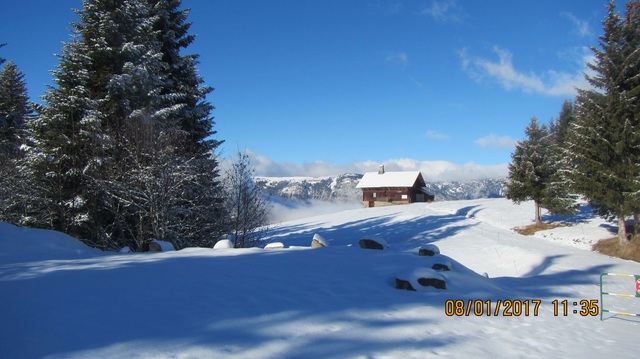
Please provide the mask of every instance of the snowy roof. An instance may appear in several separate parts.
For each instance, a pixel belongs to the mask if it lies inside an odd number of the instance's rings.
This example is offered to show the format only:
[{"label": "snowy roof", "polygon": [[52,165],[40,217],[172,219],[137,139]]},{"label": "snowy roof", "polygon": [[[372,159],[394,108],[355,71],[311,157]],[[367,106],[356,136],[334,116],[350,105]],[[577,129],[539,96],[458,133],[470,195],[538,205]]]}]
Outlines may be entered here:
[{"label": "snowy roof", "polygon": [[377,172],[366,172],[355,188],[366,188],[389,187],[412,187],[415,183],[421,173],[418,171],[401,171],[397,172],[385,172],[381,174]]}]

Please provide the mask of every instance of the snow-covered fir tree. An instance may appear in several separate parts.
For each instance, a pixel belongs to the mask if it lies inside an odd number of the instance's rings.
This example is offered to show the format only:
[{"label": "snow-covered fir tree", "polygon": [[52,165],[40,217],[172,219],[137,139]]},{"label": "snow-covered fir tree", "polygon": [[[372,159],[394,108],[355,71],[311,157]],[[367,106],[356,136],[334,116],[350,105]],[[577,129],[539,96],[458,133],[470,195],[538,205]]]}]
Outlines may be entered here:
[{"label": "snow-covered fir tree", "polygon": [[20,147],[24,143],[25,137],[25,130],[28,116],[32,113],[32,109],[26,89],[26,85],[23,74],[13,62],[9,60],[0,71],[0,146],[3,154],[13,155],[15,156]]},{"label": "snow-covered fir tree", "polygon": [[527,136],[527,140],[519,141],[512,156],[512,161],[509,165],[508,181],[506,185],[506,197],[517,203],[527,200],[534,200],[534,216],[536,224],[542,225],[541,208],[545,208],[554,213],[562,213],[571,211],[571,199],[563,183],[559,166],[558,156],[559,152],[548,127],[544,125],[538,125],[537,120],[534,116],[525,132]]},{"label": "snow-covered fir tree", "polygon": [[218,165],[214,153],[220,142],[212,139],[214,123],[209,113],[213,108],[204,98],[211,90],[196,73],[196,55],[183,55],[179,53],[194,39],[187,34],[186,11],[179,10],[180,1],[156,0],[129,0],[125,1],[87,0],[77,13],[81,21],[74,23],[73,40],[65,45],[55,76],[56,86],[45,94],[46,105],[35,128],[37,170],[45,179],[42,184],[48,194],[42,204],[50,207],[49,222],[52,228],[76,235],[92,245],[105,249],[116,249],[127,245],[137,251],[154,239],[170,241],[178,248],[197,245],[211,245],[223,232],[222,190],[218,180]]},{"label": "snow-covered fir tree", "polygon": [[25,77],[14,62],[8,61],[0,71],[0,221],[21,224],[28,223],[30,198],[32,194],[30,188],[25,163],[25,156],[23,146],[27,144],[28,133],[27,124],[32,118],[33,110],[26,89]]},{"label": "snow-covered fir tree", "polygon": [[640,160],[640,114],[638,110],[638,96],[640,89],[640,57],[638,41],[640,6],[636,0],[628,2],[625,17],[621,18],[615,9],[615,4],[612,0],[609,5],[607,18],[603,21],[604,32],[599,41],[600,48],[593,47],[594,62],[587,64],[594,74],[585,76],[595,90],[579,90],[575,107],[576,117],[567,146],[567,152],[574,166],[572,173],[572,185],[577,192],[584,195],[599,214],[607,218],[618,220],[618,236],[620,245],[628,244],[625,220],[630,215],[637,214],[640,207],[640,186],[638,164]]}]

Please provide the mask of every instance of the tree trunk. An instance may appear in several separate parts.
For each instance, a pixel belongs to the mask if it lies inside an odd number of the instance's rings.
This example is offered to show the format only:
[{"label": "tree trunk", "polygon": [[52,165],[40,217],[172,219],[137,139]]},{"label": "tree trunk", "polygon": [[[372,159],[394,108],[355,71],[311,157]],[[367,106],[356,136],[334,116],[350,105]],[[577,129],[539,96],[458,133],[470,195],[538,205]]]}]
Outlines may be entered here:
[{"label": "tree trunk", "polygon": [[639,213],[636,211],[635,210],[633,215],[634,225],[634,235],[636,235],[640,234],[640,227],[639,229],[640,223],[639,224],[640,219],[640,213]]},{"label": "tree trunk", "polygon": [[621,211],[618,215],[618,235],[619,243],[620,247],[625,247],[628,243],[626,228],[626,224],[625,220],[624,211]]},{"label": "tree trunk", "polygon": [[535,219],[535,224],[539,226],[542,225],[541,212],[541,208],[538,201],[534,201]]}]

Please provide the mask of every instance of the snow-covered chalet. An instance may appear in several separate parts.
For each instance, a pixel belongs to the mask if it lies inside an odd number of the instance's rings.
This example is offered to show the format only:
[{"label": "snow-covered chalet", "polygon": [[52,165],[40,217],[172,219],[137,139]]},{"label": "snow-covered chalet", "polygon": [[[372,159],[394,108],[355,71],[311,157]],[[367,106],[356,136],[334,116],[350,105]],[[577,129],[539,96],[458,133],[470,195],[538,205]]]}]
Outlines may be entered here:
[{"label": "snow-covered chalet", "polygon": [[430,202],[434,200],[434,196],[426,192],[425,183],[420,171],[408,171],[386,172],[382,164],[377,172],[366,172],[356,187],[363,190],[363,207],[374,207],[403,204],[407,204],[417,202]]}]

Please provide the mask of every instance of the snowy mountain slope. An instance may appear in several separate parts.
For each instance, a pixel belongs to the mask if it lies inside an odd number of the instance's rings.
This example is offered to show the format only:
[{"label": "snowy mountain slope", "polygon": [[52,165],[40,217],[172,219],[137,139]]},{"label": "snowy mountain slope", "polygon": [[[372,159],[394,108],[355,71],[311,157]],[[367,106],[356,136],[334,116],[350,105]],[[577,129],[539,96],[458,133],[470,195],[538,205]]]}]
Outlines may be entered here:
[{"label": "snowy mountain slope", "polygon": [[262,191],[270,196],[286,199],[295,199],[304,201],[315,200],[335,202],[359,202],[361,197],[361,191],[355,188],[362,175],[356,174],[342,174],[342,175],[322,177],[257,177],[254,179],[257,185]]},{"label": "snowy mountain slope", "polygon": [[[12,251],[10,256],[0,256],[0,317],[0,350],[3,358],[134,358],[391,358],[458,357],[491,358],[604,357],[635,358],[640,350],[640,319],[605,314],[606,320],[572,313],[574,301],[599,299],[598,281],[600,272],[640,273],[640,263],[611,258],[582,249],[584,242],[612,234],[602,221],[586,213],[575,220],[567,219],[566,237],[542,233],[536,237],[519,236],[509,229],[531,221],[532,203],[516,206],[502,198],[351,210],[283,223],[273,229],[270,239],[294,247],[282,250],[188,249],[176,252],[140,254],[102,254],[85,248],[78,257],[67,257],[68,252],[76,253],[78,243],[67,241],[46,253],[30,254],[15,235],[18,229],[31,244],[46,243],[60,234],[0,226],[0,249]],[[539,307],[517,316],[493,315],[446,315],[447,299],[496,306],[498,300],[540,301]],[[418,286],[415,292],[394,289],[396,277],[414,280],[423,275],[436,275],[446,280],[447,290]],[[361,238],[382,237],[390,246],[382,251],[360,249],[355,243]],[[607,298],[607,304],[640,314],[640,300],[616,302]],[[430,257],[417,256],[417,249],[428,244],[436,244],[443,254]],[[328,248],[313,249],[297,247],[309,245],[314,234],[321,234],[330,244]],[[621,277],[607,284],[613,290],[630,292],[633,285]],[[561,306],[555,316],[553,302],[566,300],[569,305],[566,317]],[[450,263],[451,271],[431,272],[434,263]]]},{"label": "snowy mountain slope", "polygon": [[[255,182],[262,191],[270,196],[282,199],[293,199],[305,201],[316,200],[346,203],[361,202],[362,191],[355,188],[361,178],[362,174],[341,174],[343,175],[314,178],[315,177],[256,177]],[[426,186],[429,192],[435,195],[437,201],[461,200],[483,198],[496,198],[504,196],[504,179],[482,179],[462,182],[458,181],[438,182],[427,182]]]},{"label": "snowy mountain slope", "polygon": [[429,193],[435,194],[436,200],[441,201],[464,200],[484,198],[497,198],[504,197],[505,193],[505,188],[504,179],[480,179],[482,180],[462,181],[432,182],[426,183],[426,187]]}]

